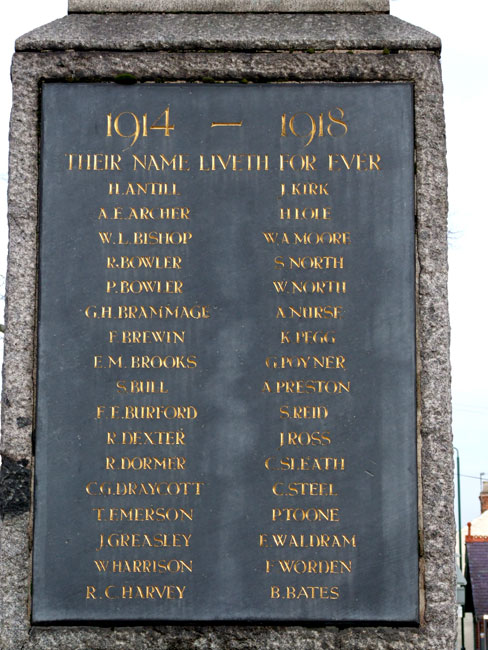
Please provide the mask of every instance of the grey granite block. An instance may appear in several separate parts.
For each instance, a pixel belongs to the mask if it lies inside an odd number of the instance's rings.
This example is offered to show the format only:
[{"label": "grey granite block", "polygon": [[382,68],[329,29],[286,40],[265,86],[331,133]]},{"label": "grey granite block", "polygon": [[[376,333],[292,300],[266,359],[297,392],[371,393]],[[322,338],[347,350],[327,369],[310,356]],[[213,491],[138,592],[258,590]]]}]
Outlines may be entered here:
[{"label": "grey granite block", "polygon": [[389,13],[389,0],[69,0],[68,9],[69,13],[146,12],[144,13],[165,12],[198,12],[202,13],[223,12],[228,13],[276,12],[280,13],[297,12],[334,12],[344,13],[361,12],[380,12]]},{"label": "grey granite block", "polygon": [[222,51],[355,50],[440,50],[440,39],[428,32],[389,15],[285,15],[227,14],[209,15],[184,14],[160,15],[114,15],[108,21],[104,15],[72,15],[46,25],[20,37],[16,43],[17,51],[65,50],[170,51],[191,51],[199,50]]}]

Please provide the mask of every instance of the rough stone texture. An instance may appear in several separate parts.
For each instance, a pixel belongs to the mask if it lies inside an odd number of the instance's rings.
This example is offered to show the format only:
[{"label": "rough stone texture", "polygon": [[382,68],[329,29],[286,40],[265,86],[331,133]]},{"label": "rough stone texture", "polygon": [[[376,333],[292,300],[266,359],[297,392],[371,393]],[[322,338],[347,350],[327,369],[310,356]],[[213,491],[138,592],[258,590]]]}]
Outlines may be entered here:
[{"label": "rough stone texture", "polygon": [[386,46],[390,51],[407,50],[440,50],[441,44],[439,38],[422,29],[388,15],[336,15],[332,14],[280,15],[227,14],[207,15],[188,14],[148,15],[141,14],[119,15],[113,14],[108,22],[104,15],[73,15],[60,19],[20,37],[16,43],[17,51],[65,50],[158,51],[209,51],[330,50],[383,50]]},{"label": "rough stone texture", "polygon": [[[383,54],[383,48],[396,49],[391,41],[382,41],[378,51],[370,51],[375,37],[371,24],[368,38],[361,43],[356,33],[357,52],[224,52],[139,52],[148,38],[139,32],[130,33],[126,16],[124,34],[117,36],[119,26],[106,28],[107,43],[126,44],[127,52],[87,52],[104,44],[101,23],[82,21],[96,17],[79,16],[79,29],[73,21],[63,20],[18,40],[18,49],[31,50],[16,54],[13,65],[14,103],[11,124],[10,244],[7,296],[2,452],[16,462],[31,458],[31,426],[34,402],[36,297],[38,154],[39,86],[42,79],[79,81],[116,79],[118,75],[129,74],[143,81],[197,81],[208,78],[218,81],[409,81],[415,84],[415,127],[417,166],[417,212],[419,432],[419,475],[421,595],[425,603],[419,628],[356,627],[212,626],[102,627],[33,627],[29,626],[31,514],[6,513],[0,529],[0,582],[2,589],[0,646],[5,650],[104,649],[145,650],[452,650],[455,643],[453,473],[450,421],[449,327],[447,305],[447,212],[445,146],[438,39],[398,21],[388,32],[394,43],[403,42],[405,48],[419,49],[422,38],[431,50]],[[255,22],[256,33],[240,40],[249,51],[254,38],[263,50],[270,33],[258,29],[266,16]],[[76,41],[81,51],[34,52],[35,48],[61,50]],[[306,43],[304,32],[292,39],[287,16],[282,31],[292,40]],[[206,43],[205,28],[215,34],[206,21],[197,42]],[[370,17],[380,25],[385,16]],[[171,46],[176,49],[178,36],[175,32]],[[166,40],[166,31],[154,43]],[[272,44],[280,41],[273,33]]]},{"label": "rough stone texture", "polygon": [[144,12],[201,12],[205,13],[216,12],[244,13],[257,12],[277,12],[281,13],[296,12],[302,13],[307,12],[350,12],[389,12],[389,0],[68,0],[68,13]]},{"label": "rough stone texture", "polygon": [[5,514],[10,513],[18,515],[29,511],[30,505],[30,491],[31,475],[30,471],[27,467],[29,463],[27,459],[23,459],[17,462],[4,455],[2,458],[2,464],[0,470],[0,518],[3,518]]}]

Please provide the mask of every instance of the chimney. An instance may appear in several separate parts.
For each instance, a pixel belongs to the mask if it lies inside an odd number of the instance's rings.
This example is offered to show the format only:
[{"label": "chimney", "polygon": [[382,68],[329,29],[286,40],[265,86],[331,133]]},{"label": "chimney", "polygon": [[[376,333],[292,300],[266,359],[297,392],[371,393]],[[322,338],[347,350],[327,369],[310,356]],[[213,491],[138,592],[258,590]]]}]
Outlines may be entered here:
[{"label": "chimney", "polygon": [[481,509],[481,513],[483,513],[488,510],[488,481],[483,480],[482,485],[483,485],[482,490],[480,494]]}]

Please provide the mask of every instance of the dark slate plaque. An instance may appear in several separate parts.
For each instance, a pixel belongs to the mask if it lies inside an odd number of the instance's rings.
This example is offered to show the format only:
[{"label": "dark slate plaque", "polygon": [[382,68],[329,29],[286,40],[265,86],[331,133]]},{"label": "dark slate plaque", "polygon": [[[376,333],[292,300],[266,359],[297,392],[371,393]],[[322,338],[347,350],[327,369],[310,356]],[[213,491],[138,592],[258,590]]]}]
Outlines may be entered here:
[{"label": "dark slate plaque", "polygon": [[412,88],[409,84],[119,85],[44,84],[42,113],[39,328],[33,610],[33,622],[255,621],[262,622],[416,623],[418,616],[416,452],[413,134]]}]

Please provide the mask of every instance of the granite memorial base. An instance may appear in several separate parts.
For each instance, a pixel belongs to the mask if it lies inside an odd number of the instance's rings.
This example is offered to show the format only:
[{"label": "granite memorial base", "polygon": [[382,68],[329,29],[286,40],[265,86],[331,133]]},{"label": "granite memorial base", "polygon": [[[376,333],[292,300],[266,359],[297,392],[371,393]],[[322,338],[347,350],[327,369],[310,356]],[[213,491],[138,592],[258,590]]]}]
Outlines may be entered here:
[{"label": "granite memorial base", "polygon": [[68,16],[18,38],[13,64],[9,207],[10,234],[2,411],[1,526],[1,645],[5,650],[70,648],[211,649],[445,650],[455,646],[454,534],[447,285],[447,185],[439,39],[389,15],[385,0],[241,2],[70,0]]}]

